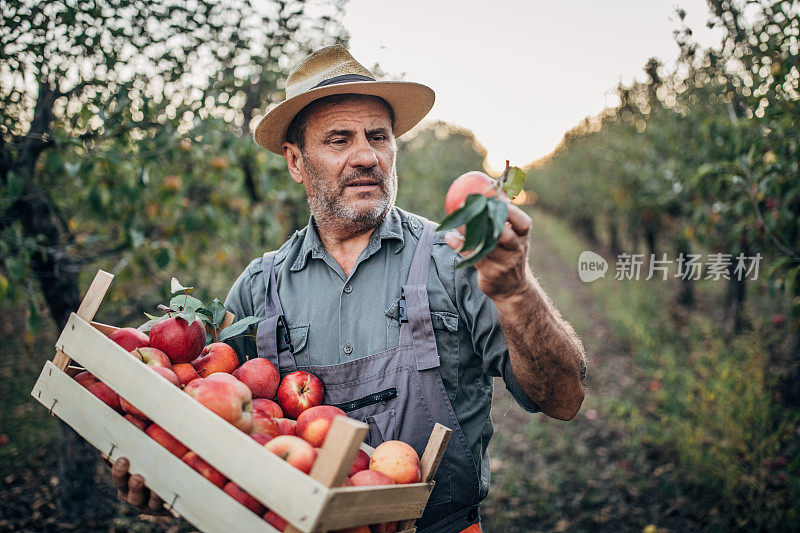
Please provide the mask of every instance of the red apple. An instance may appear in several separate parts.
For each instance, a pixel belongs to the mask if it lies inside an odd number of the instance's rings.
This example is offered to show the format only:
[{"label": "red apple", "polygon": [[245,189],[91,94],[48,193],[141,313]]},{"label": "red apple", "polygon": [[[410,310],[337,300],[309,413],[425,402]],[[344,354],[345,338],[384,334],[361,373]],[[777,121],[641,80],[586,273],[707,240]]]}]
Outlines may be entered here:
[{"label": "red apple", "polygon": [[137,348],[146,347],[150,347],[150,340],[147,334],[137,329],[128,327],[124,327],[114,331],[108,335],[109,339],[115,342],[121,346],[127,351],[131,351]]},{"label": "red apple", "polygon": [[309,473],[313,465],[316,455],[312,446],[301,438],[295,436],[285,435],[280,435],[269,441],[264,447],[277,455],[291,465],[305,473]]},{"label": "red apple", "polygon": [[192,381],[184,390],[191,396],[206,407],[242,431],[249,432],[252,425],[252,400],[250,391],[248,387],[229,374],[221,373],[215,373],[206,378]]},{"label": "red apple", "polygon": [[394,480],[397,484],[415,483],[419,482],[421,478],[420,465],[420,460],[415,450],[409,444],[396,440],[381,443],[374,451],[370,460],[370,470],[381,472]]},{"label": "red apple", "polygon": [[222,489],[228,481],[222,474],[199,456],[194,451],[188,451],[181,459],[192,468],[198,472],[215,485]]},{"label": "red apple", "polygon": [[362,525],[360,526],[355,526],[347,528],[336,530],[332,530],[331,533],[370,533],[370,526],[366,525]]},{"label": "red apple", "polygon": [[280,429],[281,435],[296,435],[296,427],[297,421],[286,418],[277,418],[276,421]]},{"label": "red apple", "polygon": [[389,523],[375,524],[370,525],[370,533],[396,533],[397,529],[397,522],[387,522]]},{"label": "red apple", "polygon": [[[271,400],[267,400],[266,398],[257,398],[253,400],[253,412],[260,412],[273,418],[283,418],[283,410],[281,406]],[[236,377],[235,373],[233,377]]]},{"label": "red apple", "polygon": [[206,377],[213,373],[219,372],[230,373],[237,369],[239,363],[237,355],[234,349],[227,344],[222,342],[217,342],[208,345],[202,351],[200,357],[192,361],[192,365],[198,374],[202,377]]},{"label": "red apple", "polygon": [[254,411],[252,415],[252,426],[249,433],[257,433],[270,435],[274,437],[281,434],[279,425],[276,421],[276,419],[259,411]]},{"label": "red apple", "polygon": [[339,416],[347,416],[345,412],[337,407],[329,405],[319,405],[307,409],[300,414],[297,419],[297,435],[311,444],[312,446],[319,447],[323,444],[334,417]]},{"label": "red apple", "polygon": [[153,367],[164,367],[172,370],[172,364],[167,354],[160,350],[152,347],[143,347],[134,349],[130,353],[139,359],[147,365]]},{"label": "red apple", "polygon": [[88,388],[90,385],[99,381],[94,375],[87,371],[82,371],[75,376],[74,379],[85,388]]},{"label": "red apple", "polygon": [[263,517],[263,519],[279,531],[282,532],[287,528],[288,522],[276,513],[272,511],[268,511]]},{"label": "red apple", "polygon": [[98,381],[88,386],[87,389],[96,396],[113,409],[121,414],[124,414],[120,403],[120,399],[119,395],[103,382]]},{"label": "red apple", "polygon": [[483,194],[484,196],[491,197],[497,195],[497,181],[491,178],[483,172],[476,171],[472,171],[461,175],[451,184],[445,198],[445,210],[448,215],[460,208],[465,203],[466,197],[470,194]]},{"label": "red apple", "polygon": [[226,485],[225,483],[223,490],[233,498],[253,512],[261,516],[266,512],[266,507],[252,496],[246,492],[240,487],[232,481],[229,481]]},{"label": "red apple", "polygon": [[188,448],[158,425],[153,423],[146,430],[147,435],[167,449],[172,454],[180,458],[190,451]]},{"label": "red apple", "polygon": [[251,433],[250,436],[257,442],[262,446],[274,438],[272,435],[263,434],[259,433]]},{"label": "red apple", "polygon": [[[160,366],[150,366],[149,368],[177,387],[180,385],[177,377],[173,371],[168,368]],[[124,411],[134,416],[146,420],[150,419],[142,412],[125,399],[120,396],[120,405]]]},{"label": "red apple", "polygon": [[321,404],[324,394],[324,388],[322,382],[314,375],[304,371],[295,371],[284,377],[279,386],[277,393],[277,401],[287,417],[295,419],[305,410]]},{"label": "red apple", "polygon": [[201,377],[195,370],[191,363],[180,363],[172,365],[172,368],[179,380],[181,388],[183,388],[192,381]]},{"label": "red apple", "polygon": [[[233,376],[240,380],[250,388],[254,399],[258,399],[263,398],[270,399],[274,398],[280,382],[280,376],[276,367],[267,359],[258,357],[247,361],[238,368],[233,371]],[[282,413],[277,417],[283,417]]]},{"label": "red apple", "polygon": [[388,485],[395,484],[394,480],[390,477],[380,472],[373,470],[363,470],[350,477],[350,479],[352,486],[367,486]]},{"label": "red apple", "polygon": [[369,469],[370,456],[363,450],[359,449],[357,453],[350,471],[348,475],[352,477],[356,473],[365,470]]},{"label": "red apple", "polygon": [[146,432],[149,422],[137,417],[131,414],[126,414],[124,417],[141,430]]},{"label": "red apple", "polygon": [[194,390],[196,389],[205,381],[204,378],[198,378],[194,379],[188,383],[183,387],[183,391],[189,395],[192,396]]},{"label": "red apple", "polygon": [[155,324],[150,331],[150,346],[159,349],[166,353],[173,364],[191,362],[201,353],[205,344],[206,335],[204,326],[200,319],[195,319],[191,324],[182,317],[171,317]]}]

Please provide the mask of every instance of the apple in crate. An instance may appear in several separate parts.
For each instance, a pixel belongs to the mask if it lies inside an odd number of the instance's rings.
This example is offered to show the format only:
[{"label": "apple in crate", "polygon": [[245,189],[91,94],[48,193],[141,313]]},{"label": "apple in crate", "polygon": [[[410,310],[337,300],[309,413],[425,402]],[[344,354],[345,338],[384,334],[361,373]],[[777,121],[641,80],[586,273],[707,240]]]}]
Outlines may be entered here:
[{"label": "apple in crate", "polygon": [[273,436],[277,436],[281,434],[279,425],[276,421],[276,419],[259,411],[253,411],[252,418],[252,426],[249,433],[259,433]]},{"label": "apple in crate", "polygon": [[[179,387],[179,382],[177,377],[173,371],[168,368],[160,366],[150,366],[151,370],[158,374],[177,387]],[[128,413],[140,419],[149,420],[147,416],[124,398],[120,397],[120,403],[123,410]]]},{"label": "apple in crate", "polygon": [[297,425],[296,429],[297,435],[305,440],[315,447],[321,447],[324,442],[334,417],[339,416],[347,416],[343,410],[337,407],[329,405],[319,405],[307,409],[301,413],[297,420]]},{"label": "apple in crate", "polygon": [[161,350],[167,354],[172,363],[187,363],[192,361],[200,355],[205,344],[206,334],[204,325],[200,319],[195,319],[191,324],[185,319],[177,316],[162,320],[152,327],[150,333],[150,346]]},{"label": "apple in crate", "polygon": [[310,472],[316,457],[316,453],[311,445],[299,437],[288,435],[280,435],[269,441],[264,447],[268,450],[274,453],[291,465],[301,471],[307,474]]},{"label": "apple in crate", "polygon": [[268,511],[263,517],[264,520],[278,530],[282,532],[287,528],[288,522],[280,516],[273,511]]},{"label": "apple in crate", "polygon": [[172,369],[178,378],[181,388],[183,388],[192,381],[201,377],[195,370],[191,363],[180,363],[172,365]]},{"label": "apple in crate", "polygon": [[188,448],[158,425],[154,423],[147,428],[146,433],[149,436],[164,447],[171,453],[179,458],[181,458],[190,451]]},{"label": "apple in crate", "polygon": [[147,334],[137,329],[128,327],[124,327],[111,332],[108,336],[108,338],[120,345],[127,351],[131,351],[137,348],[146,347],[150,347],[150,340]]},{"label": "apple in crate", "polygon": [[286,416],[290,418],[296,419],[304,410],[321,404],[324,394],[324,388],[322,383],[319,378],[314,375],[304,371],[295,371],[285,376],[281,382],[277,391],[277,401]]},{"label": "apple in crate", "polygon": [[371,486],[390,485],[395,484],[395,481],[390,477],[380,472],[373,470],[362,470],[350,477],[350,484],[353,486]]},{"label": "apple in crate", "polygon": [[370,457],[363,449],[359,449],[354,459],[354,461],[348,476],[352,477],[355,473],[365,470],[369,468]]},{"label": "apple in crate", "polygon": [[260,412],[268,416],[275,418],[283,418],[283,411],[277,403],[271,400],[262,398],[255,398],[252,403],[254,412]]},{"label": "apple in crate", "polygon": [[280,435],[296,435],[296,431],[297,421],[286,418],[277,418],[276,421],[280,429]]},{"label": "apple in crate", "polygon": [[263,446],[275,437],[272,435],[257,433],[251,433],[250,436],[257,442]]},{"label": "apple in crate", "polygon": [[225,483],[223,490],[233,498],[253,512],[261,516],[266,512],[266,507],[236,484],[232,481],[229,481],[226,485]]},{"label": "apple in crate", "polygon": [[230,373],[237,369],[239,364],[238,357],[234,349],[227,344],[222,342],[216,342],[209,345],[202,349],[200,357],[192,361],[192,365],[201,378],[217,372]]},{"label": "apple in crate", "polygon": [[197,401],[242,431],[249,432],[252,426],[252,402],[251,393],[248,387],[229,374],[223,373],[215,373],[205,378],[192,381],[184,390]]},{"label": "apple in crate", "polygon": [[162,367],[170,369],[172,368],[172,364],[167,354],[160,350],[152,347],[143,347],[132,350],[130,353],[147,365],[153,367]]},{"label": "apple in crate", "polygon": [[209,464],[193,451],[189,451],[181,458],[185,463],[205,477],[207,479],[220,488],[224,487],[228,481],[227,478]]},{"label": "apple in crate", "polygon": [[399,484],[416,483],[421,480],[420,461],[416,452],[409,444],[396,440],[391,440],[380,444],[373,452],[370,461],[370,470],[381,472]]},{"label": "apple in crate", "polygon": [[123,417],[141,430],[146,432],[149,423],[148,421],[137,417],[131,414],[127,414]]},{"label": "apple in crate", "polygon": [[[258,357],[247,361],[238,368],[233,371],[232,375],[248,386],[251,390],[254,399],[270,399],[274,398],[280,383],[280,376],[276,367],[268,359]],[[276,417],[283,417],[282,413]]]},{"label": "apple in crate", "polygon": [[91,384],[87,387],[89,391],[120,414],[124,414],[120,403],[120,399],[119,395],[103,382],[99,381]]},{"label": "apple in crate", "polygon": [[87,371],[83,371],[75,375],[74,379],[81,385],[86,388],[87,388],[94,383],[96,383],[100,381],[91,373]]}]

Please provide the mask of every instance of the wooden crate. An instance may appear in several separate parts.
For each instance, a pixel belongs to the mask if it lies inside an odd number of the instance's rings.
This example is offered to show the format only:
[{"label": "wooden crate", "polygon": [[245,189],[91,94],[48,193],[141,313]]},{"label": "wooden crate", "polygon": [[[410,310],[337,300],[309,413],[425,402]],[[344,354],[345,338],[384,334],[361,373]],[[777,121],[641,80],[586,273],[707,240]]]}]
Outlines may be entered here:
[{"label": "wooden crate", "polygon": [[266,450],[251,438],[154,373],[107,336],[115,327],[91,321],[112,279],[110,274],[99,271],[77,313],[72,315],[56,343],[57,352],[53,361],[46,363],[32,391],[33,397],[75,430],[111,461],[123,456],[130,460],[130,472],[142,474],[148,486],[164,500],[166,507],[203,531],[272,532],[277,531],[164,448],[71,378],[81,368],[69,365],[73,361],[88,370],[226,476],[290,523],[287,531],[320,532],[363,524],[401,521],[399,531],[414,531],[413,524],[422,514],[433,486],[433,478],[452,431],[441,425],[435,426],[422,457],[422,483],[378,487],[341,487],[359,447],[370,450],[363,442],[369,426],[361,422],[343,417],[335,419],[310,475],[306,475]]}]

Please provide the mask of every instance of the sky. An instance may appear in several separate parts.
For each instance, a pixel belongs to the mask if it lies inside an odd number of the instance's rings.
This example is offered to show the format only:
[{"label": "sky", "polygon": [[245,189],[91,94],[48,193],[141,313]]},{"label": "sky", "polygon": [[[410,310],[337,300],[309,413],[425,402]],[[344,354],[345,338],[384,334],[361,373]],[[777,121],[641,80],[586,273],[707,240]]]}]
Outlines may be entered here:
[{"label": "sky", "polygon": [[686,9],[688,22],[700,44],[711,45],[719,43],[719,34],[705,27],[709,12],[705,0],[527,0],[405,0],[398,2],[376,2],[372,0],[349,0],[343,22],[350,35],[350,52],[369,69],[376,64],[392,76],[427,84],[436,91],[436,103],[425,120],[443,120],[472,130],[488,151],[487,161],[490,171],[501,171],[507,158],[514,165],[523,166],[552,152],[567,131],[585,117],[598,114],[605,106],[615,104],[614,90],[618,83],[645,79],[642,69],[648,58],[655,56],[670,65],[679,54],[671,32],[678,27],[675,7]]}]

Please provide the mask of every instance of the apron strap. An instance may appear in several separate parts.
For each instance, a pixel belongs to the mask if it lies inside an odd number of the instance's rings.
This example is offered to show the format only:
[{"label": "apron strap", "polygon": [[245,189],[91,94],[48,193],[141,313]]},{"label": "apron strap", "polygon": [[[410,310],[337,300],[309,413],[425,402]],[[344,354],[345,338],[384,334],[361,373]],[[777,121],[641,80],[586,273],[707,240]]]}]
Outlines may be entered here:
[{"label": "apron strap", "polygon": [[401,322],[401,344],[403,339],[412,343],[417,365],[417,370],[421,371],[440,367],[440,361],[435,340],[430,313],[427,290],[427,284],[431,259],[434,233],[436,225],[426,221],[412,260],[407,283],[401,288],[408,318],[408,322]]},{"label": "apron strap", "polygon": [[258,325],[256,342],[257,346],[258,356],[266,358],[278,368],[279,372],[288,371],[293,371],[296,367],[292,352],[293,350],[283,314],[281,305],[277,290],[277,284],[274,271],[274,259],[276,251],[264,253],[262,260],[262,267],[265,284],[265,319]]}]

